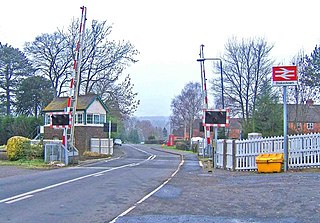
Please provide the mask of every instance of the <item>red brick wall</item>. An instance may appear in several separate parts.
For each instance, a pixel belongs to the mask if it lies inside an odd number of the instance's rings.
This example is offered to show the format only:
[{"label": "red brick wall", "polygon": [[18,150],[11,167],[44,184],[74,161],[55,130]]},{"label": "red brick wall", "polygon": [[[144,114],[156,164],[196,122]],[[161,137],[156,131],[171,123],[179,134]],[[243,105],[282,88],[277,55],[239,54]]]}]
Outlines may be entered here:
[{"label": "red brick wall", "polygon": [[[103,132],[103,126],[76,126],[75,129],[75,146],[79,151],[79,153],[80,157],[85,151],[90,150],[90,139],[93,138],[106,138],[108,137],[106,132]],[[52,139],[56,138],[61,140],[62,138],[63,130],[61,129],[53,129],[49,127],[45,127],[44,132],[44,139]]]},{"label": "red brick wall", "polygon": [[297,129],[295,124],[291,122],[290,124],[289,122],[288,128],[290,132],[291,133],[296,134],[309,133],[320,132],[320,123],[314,123],[313,125],[313,129],[308,129],[307,127],[307,123],[301,123],[301,128]]}]

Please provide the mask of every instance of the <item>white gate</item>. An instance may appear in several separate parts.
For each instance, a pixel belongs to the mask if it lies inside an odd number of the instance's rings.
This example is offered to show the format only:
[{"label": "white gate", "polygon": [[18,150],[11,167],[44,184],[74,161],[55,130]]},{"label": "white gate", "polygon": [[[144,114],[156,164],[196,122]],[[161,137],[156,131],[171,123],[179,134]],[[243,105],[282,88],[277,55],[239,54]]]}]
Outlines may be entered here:
[{"label": "white gate", "polygon": [[92,152],[96,152],[102,154],[103,154],[113,155],[113,139],[103,138],[91,138],[90,149]]}]

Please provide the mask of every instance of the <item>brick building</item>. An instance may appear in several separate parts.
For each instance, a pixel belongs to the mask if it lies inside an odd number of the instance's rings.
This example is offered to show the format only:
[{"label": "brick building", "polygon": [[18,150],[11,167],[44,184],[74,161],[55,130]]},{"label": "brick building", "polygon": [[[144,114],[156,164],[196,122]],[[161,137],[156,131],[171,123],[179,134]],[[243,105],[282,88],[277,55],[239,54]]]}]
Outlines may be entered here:
[{"label": "brick building", "polygon": [[303,134],[307,133],[320,132],[320,105],[315,105],[312,100],[308,100],[306,104],[289,104],[287,105],[288,111],[288,128],[289,134]]},{"label": "brick building", "polygon": [[[83,152],[90,149],[90,142],[91,138],[107,138],[107,133],[103,131],[103,127],[106,122],[109,111],[106,105],[101,99],[100,97],[94,94],[88,94],[86,95],[80,95],[78,98],[76,115],[75,120],[75,127],[74,132],[75,146],[79,151],[80,157],[83,153]],[[50,128],[50,113],[55,112],[62,112],[66,110],[68,97],[59,97],[61,98],[56,98],[47,106],[43,110],[45,119],[44,132],[44,139],[62,139],[63,130]]]}]

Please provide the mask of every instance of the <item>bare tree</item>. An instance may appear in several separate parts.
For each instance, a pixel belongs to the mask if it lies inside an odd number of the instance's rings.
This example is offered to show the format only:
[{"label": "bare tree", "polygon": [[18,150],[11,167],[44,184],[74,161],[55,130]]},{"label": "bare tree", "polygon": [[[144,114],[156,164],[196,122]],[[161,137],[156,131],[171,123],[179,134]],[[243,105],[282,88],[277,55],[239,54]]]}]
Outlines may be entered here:
[{"label": "bare tree", "polygon": [[95,88],[96,85],[102,81],[104,82],[113,83],[120,77],[126,67],[133,63],[138,62],[134,57],[139,53],[130,42],[126,41],[111,41],[106,37],[112,32],[112,27],[107,25],[105,21],[103,22],[93,21],[91,28],[87,33],[84,49],[83,58],[82,74],[81,83],[82,89],[85,93],[92,92]]},{"label": "bare tree", "polygon": [[139,129],[141,132],[143,136],[144,140],[149,140],[147,139],[151,136],[155,136],[157,135],[155,131],[155,129],[151,122],[148,120],[142,120],[137,122],[136,129]]},{"label": "bare tree", "polygon": [[36,70],[38,75],[42,76],[50,80],[53,89],[55,89],[55,93],[54,97],[59,96],[65,92],[66,92],[70,75],[72,63],[72,55],[67,41],[66,34],[59,31],[52,34],[43,34],[37,37],[34,42],[29,42],[25,44],[24,50],[31,60],[33,65]]},{"label": "bare tree", "polygon": [[289,88],[288,94],[288,98],[289,102],[297,104],[306,104],[307,100],[311,99],[315,102],[320,102],[319,84],[320,76],[320,47],[316,46],[312,53],[309,56],[300,51],[297,56],[292,59],[292,64],[297,65],[298,69],[299,78],[298,85],[293,87]]},{"label": "bare tree", "polygon": [[202,100],[201,87],[200,83],[195,83],[191,82],[186,84],[182,91],[181,90],[181,94],[174,98],[171,103],[172,115],[170,116],[170,120],[172,128],[175,129],[179,128],[181,125],[185,125],[189,132],[191,139],[192,135],[192,132],[194,120],[201,117],[202,107]]},{"label": "bare tree", "polygon": [[[273,47],[269,45],[265,40],[260,38],[252,39],[243,39],[242,41],[238,42],[236,38],[230,38],[225,46],[225,53],[223,56],[223,66],[224,88],[225,103],[227,107],[231,107],[232,115],[240,115],[246,123],[254,114],[257,97],[262,90],[263,83],[269,79],[270,81],[271,66],[273,62],[269,57],[270,52]],[[221,96],[220,78],[215,80],[212,88],[215,98],[219,99]]]},{"label": "bare tree", "polygon": [[[134,99],[138,95],[133,90],[129,75],[125,79],[120,78],[126,68],[131,64],[137,62],[135,58],[139,53],[129,41],[120,41],[108,40],[112,30],[112,26],[107,25],[106,21],[100,22],[94,20],[89,28],[86,29],[82,49],[83,54],[81,63],[80,76],[80,94],[95,93],[101,96],[102,99],[110,104],[112,108],[118,109],[116,113],[121,116],[126,115],[131,115],[136,109],[139,104],[139,100]],[[52,34],[44,34],[36,38],[34,42],[26,44],[25,50],[32,60],[40,75],[48,78],[51,82],[53,88],[57,91],[55,96],[59,96],[68,90],[68,83],[72,69],[74,54],[79,33],[78,31],[79,23],[77,20],[73,20],[67,32],[59,31]]]},{"label": "bare tree", "polygon": [[136,99],[137,93],[135,93],[133,89],[134,85],[131,83],[131,79],[129,75],[121,83],[117,84],[110,82],[100,82],[96,84],[95,90],[103,99],[109,107],[112,113],[113,114],[119,117],[122,116],[129,116],[135,111],[136,111],[140,103],[140,100]]}]

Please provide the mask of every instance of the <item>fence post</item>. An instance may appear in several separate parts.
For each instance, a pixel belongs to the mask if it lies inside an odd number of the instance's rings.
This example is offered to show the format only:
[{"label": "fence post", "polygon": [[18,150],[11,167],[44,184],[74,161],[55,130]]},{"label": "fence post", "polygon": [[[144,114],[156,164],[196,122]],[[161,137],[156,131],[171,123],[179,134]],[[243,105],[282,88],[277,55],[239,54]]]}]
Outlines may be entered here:
[{"label": "fence post", "polygon": [[233,140],[232,143],[232,158],[233,162],[232,167],[232,171],[235,171],[236,169],[236,145],[235,141],[237,140]]},{"label": "fence post", "polygon": [[226,140],[223,140],[223,146],[222,144],[223,148],[222,150],[223,152],[223,167],[222,167],[224,170],[227,169],[227,147]]}]

